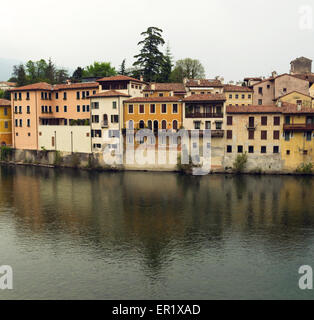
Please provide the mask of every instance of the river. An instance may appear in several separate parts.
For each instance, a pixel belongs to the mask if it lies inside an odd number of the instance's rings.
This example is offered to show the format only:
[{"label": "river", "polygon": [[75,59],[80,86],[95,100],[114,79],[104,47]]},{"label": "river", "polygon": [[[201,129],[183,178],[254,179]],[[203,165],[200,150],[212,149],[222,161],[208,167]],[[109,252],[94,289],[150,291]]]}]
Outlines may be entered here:
[{"label": "river", "polygon": [[127,172],[117,173],[103,173],[64,169],[52,169],[33,167],[15,167],[1,166],[0,171],[0,265],[10,265],[13,269],[13,290],[0,291],[0,299],[314,299],[314,291],[301,291],[298,287],[298,270],[301,265],[314,265],[314,179],[310,177],[278,176],[251,176],[213,175],[201,177],[186,176],[170,173]]}]

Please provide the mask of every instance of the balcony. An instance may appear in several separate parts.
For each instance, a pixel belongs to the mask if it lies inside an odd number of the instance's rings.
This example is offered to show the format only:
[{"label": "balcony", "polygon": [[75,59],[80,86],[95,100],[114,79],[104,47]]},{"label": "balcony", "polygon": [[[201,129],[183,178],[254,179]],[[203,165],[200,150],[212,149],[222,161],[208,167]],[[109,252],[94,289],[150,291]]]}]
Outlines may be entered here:
[{"label": "balcony", "polygon": [[283,127],[285,131],[310,131],[314,130],[314,124],[311,124],[301,123],[299,124],[284,124],[284,127]]},{"label": "balcony", "polygon": [[185,118],[222,118],[224,117],[223,113],[186,113]]},{"label": "balcony", "polygon": [[257,129],[257,125],[251,124],[247,124],[246,126],[247,130],[254,131]]},{"label": "balcony", "polygon": [[[214,138],[223,138],[224,136],[224,130],[211,130],[211,137]],[[199,137],[203,137],[204,136],[203,131],[204,130],[199,130],[199,135]],[[198,131],[198,130],[188,130],[189,134],[189,136],[191,136],[191,132],[194,131]]]},{"label": "balcony", "polygon": [[101,127],[104,128],[109,128],[108,121],[102,121],[101,123]]}]

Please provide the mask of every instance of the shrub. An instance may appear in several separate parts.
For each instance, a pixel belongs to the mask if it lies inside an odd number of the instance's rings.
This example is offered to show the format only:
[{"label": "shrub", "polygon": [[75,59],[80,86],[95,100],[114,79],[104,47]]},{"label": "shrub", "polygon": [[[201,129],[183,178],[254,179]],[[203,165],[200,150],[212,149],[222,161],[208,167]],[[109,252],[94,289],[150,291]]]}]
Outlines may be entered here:
[{"label": "shrub", "polygon": [[243,153],[245,154],[238,155],[234,163],[233,164],[233,169],[236,173],[240,173],[245,169],[247,162],[248,158],[247,153]]},{"label": "shrub", "polygon": [[309,163],[305,164],[304,163],[302,164],[298,167],[296,171],[299,173],[309,174],[313,173],[313,169],[314,167],[313,163]]},{"label": "shrub", "polygon": [[61,152],[60,151],[56,151],[55,154],[54,165],[56,166],[60,166],[63,161],[63,159],[61,155]]},{"label": "shrub", "polygon": [[1,148],[0,157],[1,161],[8,161],[12,155],[13,151],[13,149],[9,147],[5,146],[1,146]]}]

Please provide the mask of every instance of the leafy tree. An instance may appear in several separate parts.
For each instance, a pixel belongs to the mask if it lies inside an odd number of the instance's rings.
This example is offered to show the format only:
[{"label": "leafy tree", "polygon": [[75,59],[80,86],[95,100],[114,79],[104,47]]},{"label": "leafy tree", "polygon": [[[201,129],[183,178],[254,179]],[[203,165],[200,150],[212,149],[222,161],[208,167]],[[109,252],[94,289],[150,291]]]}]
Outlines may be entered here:
[{"label": "leafy tree", "polygon": [[13,68],[13,78],[17,79],[16,80],[17,86],[22,86],[27,84],[28,83],[24,66],[25,65],[21,64],[19,65],[15,65]]},{"label": "leafy tree", "polygon": [[69,77],[68,71],[66,69],[60,68],[61,69],[56,70],[55,75],[55,83],[65,83],[66,81]]},{"label": "leafy tree", "polygon": [[174,69],[172,72],[171,76],[171,80],[174,82],[182,82],[184,78],[195,79],[201,79],[205,77],[205,72],[204,68],[200,62],[200,61],[196,59],[186,58],[187,59],[178,60]]},{"label": "leafy tree", "polygon": [[169,44],[168,44],[162,65],[161,66],[161,70],[158,79],[159,82],[170,82],[170,78],[172,70],[173,64],[173,59],[171,53]]},{"label": "leafy tree", "polygon": [[164,61],[164,57],[163,53],[159,50],[159,46],[163,46],[165,42],[161,35],[163,31],[161,29],[154,27],[150,27],[145,31],[140,34],[146,38],[137,44],[142,47],[139,55],[133,56],[138,60],[133,63],[134,67],[140,66],[145,81],[156,81],[157,78],[161,71],[161,67]]},{"label": "leafy tree", "polygon": [[4,99],[4,95],[5,91],[4,90],[0,90],[0,99]]},{"label": "leafy tree", "polygon": [[111,66],[110,62],[93,62],[95,63],[91,65],[86,67],[86,68],[83,72],[83,76],[86,77],[105,77],[118,75],[114,67]]},{"label": "leafy tree", "polygon": [[45,79],[47,79],[49,83],[54,83],[56,79],[56,69],[54,64],[52,63],[51,58],[49,58],[48,63],[45,70]]},{"label": "leafy tree", "polygon": [[126,75],[126,69],[125,65],[126,63],[126,59],[124,59],[121,64],[119,74],[122,75]]},{"label": "leafy tree", "polygon": [[84,69],[80,67],[78,67],[73,73],[72,77],[75,81],[76,80],[80,81],[82,79],[83,75]]}]

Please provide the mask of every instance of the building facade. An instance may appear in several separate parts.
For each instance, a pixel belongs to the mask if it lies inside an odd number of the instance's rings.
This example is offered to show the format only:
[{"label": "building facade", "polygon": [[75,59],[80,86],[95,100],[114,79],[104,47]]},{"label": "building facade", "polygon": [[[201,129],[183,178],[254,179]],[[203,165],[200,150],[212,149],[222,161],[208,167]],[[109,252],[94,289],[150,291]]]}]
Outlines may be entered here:
[{"label": "building facade", "polygon": [[0,142],[1,146],[11,146],[12,144],[12,124],[11,115],[11,104],[10,100],[0,99]]},{"label": "building facade", "polygon": [[229,106],[233,105],[236,106],[248,106],[253,104],[253,89],[250,88],[246,86],[239,86],[227,84],[228,85],[224,85],[224,91],[226,98],[226,105]]}]

